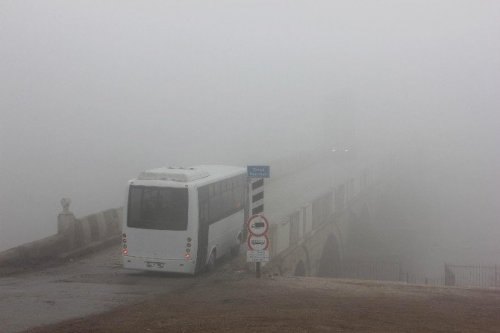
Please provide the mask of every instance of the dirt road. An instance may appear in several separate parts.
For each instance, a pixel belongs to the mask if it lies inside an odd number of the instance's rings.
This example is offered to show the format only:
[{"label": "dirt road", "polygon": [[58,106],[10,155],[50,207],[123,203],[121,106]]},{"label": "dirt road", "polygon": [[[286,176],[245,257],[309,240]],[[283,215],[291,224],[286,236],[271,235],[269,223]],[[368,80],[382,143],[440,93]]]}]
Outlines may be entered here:
[{"label": "dirt road", "polygon": [[383,283],[347,280],[335,280],[319,278],[269,277],[258,280],[244,273],[230,273],[226,271],[216,273],[203,280],[198,280],[192,288],[162,296],[131,306],[124,306],[106,313],[28,331],[33,333],[64,332],[385,332],[500,332],[500,291],[419,286],[394,283]]},{"label": "dirt road", "polygon": [[149,274],[140,272],[126,271],[121,266],[121,255],[119,246],[114,246],[83,258],[79,258],[64,265],[42,268],[24,273],[7,276],[0,276],[0,333],[16,332],[44,324],[55,323],[72,318],[77,318],[91,314],[105,311],[121,305],[141,301],[159,293],[166,293],[172,290],[179,290],[196,283],[197,278],[169,275]]}]

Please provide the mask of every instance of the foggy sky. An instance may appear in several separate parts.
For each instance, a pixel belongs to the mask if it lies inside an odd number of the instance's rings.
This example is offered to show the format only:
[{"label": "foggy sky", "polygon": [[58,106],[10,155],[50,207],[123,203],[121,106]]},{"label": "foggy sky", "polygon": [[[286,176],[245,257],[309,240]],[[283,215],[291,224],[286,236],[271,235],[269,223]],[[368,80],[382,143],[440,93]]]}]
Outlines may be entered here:
[{"label": "foggy sky", "polygon": [[0,250],[55,232],[60,197],[67,196],[73,199],[72,210],[78,216],[122,205],[126,181],[143,169],[165,165],[189,165],[201,163],[245,164],[265,161],[312,148],[333,145],[338,141],[356,141],[366,155],[376,159],[416,142],[428,152],[429,162],[441,182],[434,191],[457,194],[443,204],[453,217],[465,216],[456,210],[464,201],[480,213],[471,228],[470,218],[444,222],[462,239],[473,230],[483,229],[474,236],[500,235],[498,208],[499,158],[500,2],[491,0],[472,1],[221,1],[5,1],[0,1]]}]

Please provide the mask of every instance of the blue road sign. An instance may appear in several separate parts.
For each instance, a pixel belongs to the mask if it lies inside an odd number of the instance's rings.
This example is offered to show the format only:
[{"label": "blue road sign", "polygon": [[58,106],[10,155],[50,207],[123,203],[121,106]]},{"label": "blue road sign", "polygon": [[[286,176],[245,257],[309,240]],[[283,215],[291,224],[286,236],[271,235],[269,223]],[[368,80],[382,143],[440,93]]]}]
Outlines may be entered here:
[{"label": "blue road sign", "polygon": [[269,178],[270,176],[270,166],[247,166],[247,171],[248,177],[253,178]]}]

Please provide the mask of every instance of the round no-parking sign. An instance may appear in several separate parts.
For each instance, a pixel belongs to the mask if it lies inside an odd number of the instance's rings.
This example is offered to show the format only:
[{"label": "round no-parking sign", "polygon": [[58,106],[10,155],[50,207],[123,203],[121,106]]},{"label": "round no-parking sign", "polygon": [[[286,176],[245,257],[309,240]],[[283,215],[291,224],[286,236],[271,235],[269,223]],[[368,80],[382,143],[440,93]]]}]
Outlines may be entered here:
[{"label": "round no-parking sign", "polygon": [[267,219],[262,215],[261,214],[257,214],[252,216],[248,219],[247,226],[247,228],[250,235],[257,236],[262,236],[266,234],[269,228],[269,224]]}]

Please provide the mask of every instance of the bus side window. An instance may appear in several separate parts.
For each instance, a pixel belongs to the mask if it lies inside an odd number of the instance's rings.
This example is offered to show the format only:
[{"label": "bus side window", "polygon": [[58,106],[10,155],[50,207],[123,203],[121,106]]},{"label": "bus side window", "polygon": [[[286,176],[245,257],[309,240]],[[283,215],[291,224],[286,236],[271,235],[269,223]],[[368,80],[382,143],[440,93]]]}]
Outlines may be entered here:
[{"label": "bus side window", "polygon": [[209,216],[208,209],[209,207],[208,202],[203,202],[202,204],[201,202],[200,215],[200,222],[204,224],[208,224],[208,220]]},{"label": "bus side window", "polygon": [[[198,192],[199,210],[199,215],[200,223],[204,224],[208,224],[209,223],[209,186],[208,186],[203,187],[199,188]],[[213,191],[213,187],[210,186],[210,190],[211,188]]]}]

